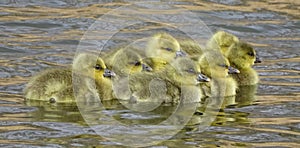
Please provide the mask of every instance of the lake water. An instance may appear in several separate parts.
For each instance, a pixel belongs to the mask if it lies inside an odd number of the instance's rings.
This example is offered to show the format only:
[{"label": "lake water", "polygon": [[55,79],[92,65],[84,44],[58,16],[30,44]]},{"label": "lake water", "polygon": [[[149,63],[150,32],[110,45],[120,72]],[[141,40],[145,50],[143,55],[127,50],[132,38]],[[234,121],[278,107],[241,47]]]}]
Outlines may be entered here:
[{"label": "lake water", "polygon": [[[122,141],[129,146],[147,144],[147,139],[162,142],[156,143],[151,147],[300,147],[300,25],[300,1],[292,0],[272,0],[258,1],[236,0],[173,1],[158,5],[139,3],[138,16],[147,16],[151,15],[150,19],[157,19],[165,23],[170,23],[169,27],[148,23],[135,26],[126,26],[118,34],[113,34],[116,26],[121,24],[113,16],[121,17],[121,13],[111,13],[112,10],[127,8],[132,9],[125,0],[111,1],[59,0],[34,2],[29,0],[2,0],[0,4],[0,37],[0,147],[122,147]],[[260,76],[260,82],[255,96],[255,88],[251,93],[251,88],[241,88],[246,93],[240,93],[233,101],[229,98],[220,110],[212,110],[208,113],[203,111],[203,104],[199,104],[190,121],[170,139],[164,134],[172,130],[173,126],[169,126],[161,123],[169,117],[176,110],[176,106],[170,105],[164,105],[151,112],[135,112],[125,107],[118,102],[105,102],[106,110],[100,111],[93,107],[83,111],[89,112],[89,116],[82,116],[75,104],[52,104],[40,102],[24,102],[22,91],[31,76],[38,72],[51,67],[61,67],[70,65],[79,45],[89,45],[93,48],[102,46],[101,41],[107,38],[110,33],[114,35],[109,42],[108,46],[114,46],[150,34],[149,30],[167,30],[177,34],[176,27],[187,21],[180,17],[176,18],[163,16],[163,14],[171,14],[178,17],[181,12],[173,8],[180,8],[194,15],[188,15],[187,20],[197,24],[198,20],[202,20],[204,29],[208,29],[212,32],[219,30],[225,30],[252,44],[264,62],[254,65]],[[98,28],[98,36],[87,42],[82,42],[89,29],[97,27],[97,18],[107,16],[107,13],[113,15],[106,18],[107,22],[114,19],[104,29]],[[100,126],[90,125],[83,119],[97,120],[94,115],[101,112],[104,116]],[[125,125],[142,125],[146,127],[147,131],[135,127],[129,130],[117,124],[105,116],[109,116]],[[209,31],[192,29],[185,29],[188,33],[198,32],[203,33],[202,40],[209,37]],[[207,118],[204,116],[216,116],[204,130],[198,130]],[[188,112],[176,115],[176,120],[184,120]],[[166,4],[173,5],[170,9]],[[94,131],[101,130],[101,134]],[[108,137],[115,137],[111,141]],[[129,141],[136,137],[136,141]],[[152,131],[152,135],[146,133]]]}]

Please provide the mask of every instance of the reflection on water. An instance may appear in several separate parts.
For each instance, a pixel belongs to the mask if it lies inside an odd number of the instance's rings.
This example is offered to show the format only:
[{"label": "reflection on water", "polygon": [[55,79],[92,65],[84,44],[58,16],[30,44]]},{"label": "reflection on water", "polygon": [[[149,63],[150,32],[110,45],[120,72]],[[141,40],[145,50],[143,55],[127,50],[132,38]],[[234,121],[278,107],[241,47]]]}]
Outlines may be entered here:
[{"label": "reflection on water", "polygon": [[[277,146],[290,147],[300,147],[299,140],[300,118],[299,103],[300,89],[300,57],[299,53],[300,41],[299,1],[272,0],[260,1],[237,0],[223,1],[217,0],[169,2],[177,7],[185,8],[196,14],[195,20],[200,19],[214,32],[218,30],[224,30],[234,34],[253,45],[263,59],[263,63],[254,66],[259,73],[261,80],[259,86],[249,86],[241,87],[235,97],[221,99],[213,98],[207,98],[197,105],[196,110],[185,127],[173,137],[155,145],[171,147],[214,147],[218,146],[227,147],[273,147]],[[51,104],[43,102],[24,102],[22,96],[22,90],[29,78],[37,72],[50,67],[62,67],[71,63],[78,44],[85,31],[101,16],[114,9],[127,4],[123,1],[75,1],[61,0],[34,2],[30,1],[6,0],[0,2],[0,26],[1,30],[0,51],[0,146],[5,147],[83,147],[92,146],[107,147],[114,146],[121,147],[119,143],[100,137],[88,124],[83,116],[79,113],[76,104]],[[125,107],[120,102],[107,102],[103,105],[108,109],[101,112],[104,117],[112,117],[124,124],[133,125],[139,124],[152,125],[149,129],[156,131],[168,129],[173,127],[163,127],[157,126],[172,114],[177,107],[173,104],[164,105],[151,112],[135,112]],[[128,38],[143,36],[136,31],[147,31],[161,28],[153,23],[140,28],[130,27],[124,29],[124,33],[115,35],[110,45],[122,44]],[[208,128],[204,131],[199,130],[204,121],[214,115],[216,117]],[[208,112],[207,103],[216,103],[222,107],[221,111],[212,109]],[[127,131],[141,137],[144,133],[140,131]],[[176,116],[179,121],[185,118],[187,114],[183,113]],[[112,135],[120,127],[115,127],[115,131],[108,131],[102,134]],[[102,122],[111,126],[110,121],[103,118]],[[158,135],[156,139],[164,139],[165,137]],[[172,28],[170,31],[176,34],[176,29]],[[142,15],[148,11],[140,11]],[[179,12],[172,11],[172,15]],[[129,134],[124,134],[125,139]]]},{"label": "reflection on water", "polygon": [[240,106],[249,105],[253,104],[256,100],[256,94],[255,96],[257,89],[257,85],[248,85],[250,86],[244,85],[246,86],[240,86],[237,92],[236,99],[235,98],[236,103]]}]

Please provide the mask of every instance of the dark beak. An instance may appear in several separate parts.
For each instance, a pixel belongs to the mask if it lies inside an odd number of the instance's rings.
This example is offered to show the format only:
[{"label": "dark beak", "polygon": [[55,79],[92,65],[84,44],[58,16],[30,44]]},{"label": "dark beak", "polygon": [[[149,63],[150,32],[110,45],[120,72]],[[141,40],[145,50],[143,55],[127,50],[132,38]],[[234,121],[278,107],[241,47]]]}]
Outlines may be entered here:
[{"label": "dark beak", "polygon": [[105,69],[103,76],[106,77],[115,77],[116,75],[114,72],[108,69]]},{"label": "dark beak", "polygon": [[200,73],[199,75],[198,73],[197,80],[197,81],[202,82],[209,82],[210,80],[211,79],[206,76]]},{"label": "dark beak", "polygon": [[241,72],[237,69],[230,66],[228,68],[228,73],[231,74],[237,74]]},{"label": "dark beak", "polygon": [[261,63],[262,62],[261,58],[257,55],[256,54],[256,58],[254,63]]},{"label": "dark beak", "polygon": [[142,70],[144,71],[151,72],[153,69],[149,66],[145,64],[142,64]]},{"label": "dark beak", "polygon": [[174,58],[181,57],[185,57],[187,54],[184,52],[180,50],[181,51],[177,51],[176,53],[176,57]]}]

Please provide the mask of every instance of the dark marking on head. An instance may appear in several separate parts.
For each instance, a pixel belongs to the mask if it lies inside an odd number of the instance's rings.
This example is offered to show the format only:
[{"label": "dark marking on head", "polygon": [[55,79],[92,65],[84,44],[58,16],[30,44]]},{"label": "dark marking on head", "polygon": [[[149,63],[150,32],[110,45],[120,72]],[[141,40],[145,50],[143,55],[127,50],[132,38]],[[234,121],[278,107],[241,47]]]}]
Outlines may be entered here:
[{"label": "dark marking on head", "polygon": [[97,63],[95,67],[93,67],[97,70],[99,70],[104,69],[98,64]]},{"label": "dark marking on head", "polygon": [[173,49],[168,47],[164,49],[168,50],[166,51],[173,51]]},{"label": "dark marking on head", "polygon": [[55,98],[50,98],[49,101],[49,103],[55,103],[56,102]]},{"label": "dark marking on head", "polygon": [[196,73],[194,69],[192,68],[191,68],[186,71],[189,73]]},{"label": "dark marking on head", "polygon": [[252,52],[248,52],[247,54],[252,57],[254,57],[256,55]]},{"label": "dark marking on head", "polygon": [[137,66],[141,65],[141,62],[140,61],[136,61],[135,60],[134,65]]}]

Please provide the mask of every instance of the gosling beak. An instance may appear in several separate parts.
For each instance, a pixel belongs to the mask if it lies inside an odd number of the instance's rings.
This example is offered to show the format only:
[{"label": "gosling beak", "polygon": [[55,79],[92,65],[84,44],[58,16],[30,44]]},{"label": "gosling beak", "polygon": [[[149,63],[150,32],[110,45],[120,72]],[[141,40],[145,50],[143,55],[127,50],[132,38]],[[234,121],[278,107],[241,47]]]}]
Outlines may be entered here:
[{"label": "gosling beak", "polygon": [[230,66],[228,68],[228,74],[237,74],[241,72],[237,69]]},{"label": "gosling beak", "polygon": [[106,77],[115,77],[116,75],[114,72],[108,69],[105,69],[103,76]]},{"label": "gosling beak", "polygon": [[176,51],[176,57],[174,58],[181,57],[185,57],[187,54],[181,50],[180,51]]},{"label": "gosling beak", "polygon": [[255,63],[261,63],[262,62],[261,58],[257,55],[256,54],[256,58],[254,62]]},{"label": "gosling beak", "polygon": [[209,82],[210,80],[211,79],[206,76],[200,73],[199,75],[198,73],[197,80],[197,81],[202,82]]},{"label": "gosling beak", "polygon": [[142,71],[152,72],[150,71],[154,70],[149,66],[145,64],[142,64]]}]

